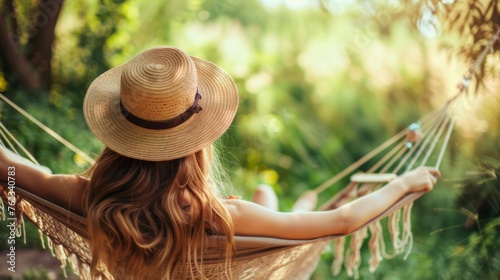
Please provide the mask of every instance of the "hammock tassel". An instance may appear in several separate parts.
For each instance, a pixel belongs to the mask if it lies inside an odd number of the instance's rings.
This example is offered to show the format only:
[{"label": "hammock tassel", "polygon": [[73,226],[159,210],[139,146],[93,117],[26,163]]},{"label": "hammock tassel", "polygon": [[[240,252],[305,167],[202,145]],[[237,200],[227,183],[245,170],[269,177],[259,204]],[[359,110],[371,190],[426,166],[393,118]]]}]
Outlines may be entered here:
[{"label": "hammock tassel", "polygon": [[80,276],[84,279],[91,279],[90,276],[90,267],[86,263],[82,263],[80,266]]},{"label": "hammock tassel", "polygon": [[345,244],[346,237],[342,237],[336,239],[332,242],[334,247],[333,254],[334,260],[332,263],[331,270],[333,275],[335,276],[339,275],[341,270],[342,270],[342,265],[344,260],[344,256]]},{"label": "hammock tassel", "polygon": [[413,235],[411,229],[411,211],[413,204],[413,203],[408,204],[410,205],[404,206],[403,211],[403,249],[408,243],[408,248],[407,252],[404,257],[404,260],[406,260],[411,252],[413,243]]},{"label": "hammock tassel", "polygon": [[47,237],[47,241],[48,247],[53,257],[55,257],[55,255],[53,247],[53,242],[51,238]]},{"label": "hammock tassel", "polygon": [[1,221],[5,221],[6,220],[5,207],[5,206],[2,199],[0,199],[0,219]]},{"label": "hammock tassel", "polygon": [[44,238],[44,234],[41,229],[38,229],[39,234],[41,243],[43,249],[46,249],[45,244]]},{"label": "hammock tassel", "polygon": [[77,273],[79,270],[79,261],[77,257],[74,253],[70,253],[69,256],[68,260],[71,270],[75,273]]},{"label": "hammock tassel", "polygon": [[379,220],[369,225],[369,229],[371,233],[371,238],[369,242],[369,247],[371,254],[371,256],[369,260],[369,269],[372,273],[376,270],[383,258],[382,257],[380,251],[381,244],[383,241],[382,228]]},{"label": "hammock tassel", "polygon": [[367,228],[364,228],[357,231],[351,235],[350,247],[346,255],[346,263],[345,263],[347,274],[354,277],[354,279],[359,279],[359,268],[361,265],[361,256],[360,252],[364,239],[368,236],[367,232]]},{"label": "hammock tassel", "polygon": [[66,270],[67,260],[66,254],[63,246],[58,244],[54,246],[54,250],[56,255],[56,257],[61,263],[61,265],[60,266],[63,272],[65,278],[67,278],[67,274]]},{"label": "hammock tassel", "polygon": [[397,211],[395,212],[389,216],[388,223],[389,230],[391,239],[393,245],[393,249],[394,251],[392,255],[384,256],[387,257],[392,258],[397,255],[401,253],[402,241],[400,238],[400,231],[399,227],[401,212]]}]

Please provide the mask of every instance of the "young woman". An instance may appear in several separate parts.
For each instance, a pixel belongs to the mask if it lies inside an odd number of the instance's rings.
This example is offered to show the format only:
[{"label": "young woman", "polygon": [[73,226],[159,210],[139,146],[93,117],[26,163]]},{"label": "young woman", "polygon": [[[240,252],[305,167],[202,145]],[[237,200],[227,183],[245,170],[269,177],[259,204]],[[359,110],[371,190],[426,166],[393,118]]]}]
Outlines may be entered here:
[{"label": "young woman", "polygon": [[[329,235],[350,233],[382,212],[407,193],[421,191],[430,191],[440,175],[436,169],[420,168],[399,177],[377,191],[334,210],[321,212],[303,211],[284,213],[276,211],[277,201],[270,187],[260,186],[253,202],[221,198],[214,174],[212,143],[224,133],[234,118],[238,105],[237,89],[231,77],[216,65],[205,60],[189,56],[179,49],[170,47],[159,47],[144,51],[126,63],[102,74],[89,87],[84,102],[84,112],[89,128],[106,146],[93,167],[84,175],[51,175],[16,160],[4,150],[0,150],[0,170],[7,170],[7,166],[16,166],[17,184],[37,195],[86,217],[89,229],[90,245],[93,256],[92,272],[101,259],[115,274],[144,279],[171,279],[181,266],[180,277],[185,278],[204,274],[198,261],[202,256],[204,243],[208,235],[215,234],[226,237],[226,254],[228,263],[235,249],[233,235],[264,236],[291,239],[310,239]],[[315,195],[310,191],[297,204],[297,211],[314,209]]]}]

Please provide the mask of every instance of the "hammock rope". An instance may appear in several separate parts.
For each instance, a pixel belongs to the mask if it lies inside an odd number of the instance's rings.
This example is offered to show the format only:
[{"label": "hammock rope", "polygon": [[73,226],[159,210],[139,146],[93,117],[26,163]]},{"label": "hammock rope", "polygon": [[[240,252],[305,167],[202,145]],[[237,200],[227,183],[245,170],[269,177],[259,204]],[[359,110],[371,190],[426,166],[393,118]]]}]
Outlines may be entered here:
[{"label": "hammock rope", "polygon": [[[373,222],[367,227],[361,229],[352,234],[348,250],[344,253],[343,246],[344,236],[336,240],[335,261],[332,268],[334,273],[339,273],[341,269],[337,266],[344,264],[347,273],[355,277],[359,277],[359,268],[361,264],[360,250],[364,239],[368,238],[368,229],[372,235],[369,244],[373,256],[369,259],[370,271],[374,271],[383,257],[391,257],[403,252],[406,244],[411,244],[412,237],[409,225],[405,225],[401,236],[398,228],[391,231],[393,241],[394,253],[389,255],[385,249],[382,228],[379,222]],[[393,166],[396,160],[401,159],[401,155],[407,153],[403,160],[419,148],[423,150],[430,145],[432,151],[435,147],[438,139],[441,135],[447,122],[444,113],[439,113],[441,123],[434,123],[435,117],[425,117],[421,120],[422,126],[423,141],[419,141],[408,150],[405,137],[408,131],[404,130],[394,137],[389,142],[378,149],[378,154],[395,144],[395,148],[391,150],[368,171],[372,172],[381,168],[381,172],[388,170]],[[79,275],[88,275],[88,265],[90,258],[89,254],[78,260],[83,252],[73,251],[59,244],[65,244],[65,240],[48,238],[48,243],[55,256],[61,260],[62,267],[66,267],[66,263],[70,264],[74,271],[78,271]],[[353,184],[352,196],[339,205],[343,204],[351,200],[362,196],[382,186],[382,184]],[[31,202],[37,199],[28,200],[31,195],[18,188],[17,194]],[[404,206],[404,220],[409,220],[411,207]],[[36,205],[46,213],[51,213],[52,206]],[[394,217],[393,226],[399,224],[400,214],[392,214],[389,218]],[[42,230],[46,229],[43,222],[47,217],[35,221]],[[86,235],[71,238],[85,244]],[[10,143],[9,138],[16,139],[9,132],[5,137],[5,142]],[[103,278],[111,278],[108,272],[103,269]],[[377,153],[371,153],[370,159],[377,155]],[[69,230],[82,231],[78,227]],[[30,207],[21,207],[25,212]],[[20,147],[19,141],[13,141]],[[441,149],[441,158],[445,150]],[[84,226],[85,220],[79,222]],[[398,165],[395,169],[399,169],[402,165]],[[369,161],[368,156],[363,161]],[[56,231],[62,231],[59,227]],[[408,250],[406,256],[409,254],[410,250]],[[448,129],[448,134],[452,131]],[[426,156],[426,161],[430,156]],[[14,145],[9,144],[12,148]]]},{"label": "hammock rope", "polygon": [[[375,221],[365,228],[351,235],[347,251],[344,253],[345,236],[333,242],[334,247],[335,260],[332,264],[332,274],[337,275],[342,269],[338,266],[343,263],[348,275],[359,278],[359,269],[361,262],[360,249],[363,242],[368,236],[367,231],[370,230],[370,239],[368,243],[371,253],[369,261],[370,271],[375,271],[382,258],[390,258],[403,253],[405,260],[411,252],[413,241],[413,237],[411,229],[411,215],[412,203],[410,202],[399,210],[388,216],[388,224],[390,236],[392,241],[393,253],[389,254],[385,245],[382,227],[379,221]],[[426,165],[437,147],[439,140],[443,138],[443,133],[447,131],[439,150],[435,166],[439,168],[452,132],[456,117],[450,118],[446,113],[449,105],[447,103],[441,110],[420,121],[422,132],[422,139],[409,148],[404,137],[398,137],[399,143],[390,138],[389,142],[394,147],[390,150],[374,165],[367,172],[386,173],[389,169],[395,175],[406,165],[405,172],[412,169],[415,164],[420,160],[420,165]],[[330,208],[336,208],[358,198],[383,186],[383,183],[366,183],[352,184],[346,189],[345,198],[340,202],[336,199],[337,204]],[[382,147],[387,148],[391,146],[383,143]],[[380,151],[385,151],[381,147]],[[398,160],[398,164],[394,167]]]},{"label": "hammock rope", "polygon": [[[332,242],[334,258],[331,269],[334,275],[339,274],[343,265],[349,275],[358,278],[361,261],[360,251],[365,239],[371,236],[368,245],[370,250],[369,269],[373,272],[384,258],[391,258],[405,252],[404,259],[411,253],[413,236],[411,230],[410,218],[413,201],[424,193],[413,193],[404,197],[379,216],[348,235],[332,236],[310,240],[287,240],[259,237],[235,237],[237,252],[231,267],[234,276],[240,279],[288,279],[292,277],[296,279],[306,279],[313,272],[321,252]],[[443,107],[426,115],[417,121],[422,138],[409,145],[407,137],[413,131],[409,127],[401,131],[343,170],[314,189],[318,194],[347,176],[360,171],[361,167],[380,156],[376,163],[367,169],[367,173],[385,173],[389,171],[396,175],[401,170],[409,171],[417,164],[428,165],[440,141],[441,143],[434,166],[438,169],[442,161],[456,121],[457,111],[450,118],[449,113],[451,107],[459,97],[463,96],[486,56],[500,36],[500,28],[470,68],[458,86],[459,92],[445,103]],[[16,214],[31,220],[47,238],[48,247],[59,260],[64,271],[67,264],[83,279],[90,279],[89,266],[91,260],[85,218],[71,212],[38,197],[16,186]],[[356,182],[351,178],[351,182],[336,195],[320,208],[321,210],[334,209],[384,186],[384,182]],[[203,265],[208,276],[220,275],[224,265],[217,235],[209,238],[208,252]],[[57,140],[93,165],[94,160],[72,144],[44,125],[0,93],[0,98]],[[38,162],[0,122],[1,146],[8,146],[17,154],[16,145],[37,166]],[[384,217],[388,217],[388,230],[392,244],[393,253],[388,253],[384,238],[383,228],[379,220]],[[101,262],[98,269],[103,279],[119,278],[119,272],[109,272]],[[7,187],[4,183],[0,189],[0,196],[5,200]],[[0,213],[0,217],[5,219],[5,213]],[[0,209],[4,209],[0,199]],[[18,228],[17,235],[22,234]],[[350,241],[345,241],[349,235]]]},{"label": "hammock rope", "polygon": [[[39,164],[35,157],[31,155],[27,149],[22,145],[20,143],[10,132],[4,125],[4,124],[0,122],[0,128],[1,128],[0,132],[3,140],[4,138],[6,143],[7,142],[12,151],[19,155],[19,153],[12,143],[10,142],[12,141],[19,147],[32,162],[38,165],[40,165]],[[1,97],[3,95],[1,94],[0,94]]]},{"label": "hammock rope", "polygon": [[[444,131],[446,132],[434,166],[439,169],[457,119],[457,109],[451,118],[448,114],[449,108],[459,97],[463,96],[484,60],[500,36],[500,27],[495,34],[488,42],[481,53],[468,70],[457,87],[459,92],[446,102],[442,108],[435,113],[431,113],[421,119],[423,139],[419,141],[408,150],[401,139],[408,133],[409,129],[404,130],[397,134],[345,169],[316,188],[316,192],[320,193],[362,166],[378,154],[400,141],[393,149],[387,152],[383,158],[369,169],[367,173],[373,173],[381,167],[380,173],[385,173],[399,160],[399,164],[392,171],[395,175],[406,165],[405,172],[411,170],[423,154],[424,158],[420,161],[421,166],[427,165],[430,158]],[[390,214],[388,218],[388,226],[394,252],[392,255],[387,253],[382,231],[380,220],[373,222],[368,228],[372,234],[369,243],[371,257],[369,261],[370,271],[374,271],[382,257],[391,258],[404,252],[406,244],[408,248],[404,258],[408,257],[411,251],[413,242],[413,236],[411,232],[411,209],[414,203],[410,202],[401,209]],[[345,237],[337,239],[332,243],[334,247],[333,251],[335,260],[332,264],[332,273],[337,276],[340,272],[343,258],[346,257],[344,265],[348,274],[357,278],[359,266],[359,244],[367,237],[365,230],[352,234],[348,252],[344,255]],[[367,184],[357,185],[352,183],[331,200],[321,209],[336,208],[357,198],[357,189],[366,188]],[[369,187],[373,190],[382,186],[379,185]],[[429,129],[426,124],[428,119],[431,119]],[[399,228],[402,221],[403,228],[401,233]],[[347,260],[350,255],[351,260]]]},{"label": "hammock rope", "polygon": [[[30,114],[10,100],[2,94],[0,92],[0,98],[6,103],[40,128],[49,135],[58,141],[66,147],[80,156],[86,161],[91,164],[95,164],[95,160],[89,156],[70,142],[42,123]],[[37,161],[30,154],[27,150],[23,149],[23,153],[24,152],[35,162]],[[11,139],[16,139],[11,134]],[[22,147],[22,145],[18,144],[19,147]]]},{"label": "hammock rope", "polygon": [[[466,91],[477,73],[480,66],[484,61],[487,55],[493,52],[493,47],[500,37],[500,27],[486,44],[482,51],[466,72],[461,81],[457,86],[459,90],[453,97],[449,99],[443,107],[438,111],[444,114],[447,109],[449,104],[453,103],[456,99],[462,96]],[[408,130],[403,130],[379,146],[374,149],[364,156],[334,176],[315,188],[314,191],[319,194],[348,175],[357,170],[364,164],[373,158],[373,157],[392,145],[402,137],[405,136]],[[422,118],[420,121],[423,121],[434,115],[431,113]],[[436,164],[437,168],[440,164]],[[440,163],[441,159],[437,161]]]}]

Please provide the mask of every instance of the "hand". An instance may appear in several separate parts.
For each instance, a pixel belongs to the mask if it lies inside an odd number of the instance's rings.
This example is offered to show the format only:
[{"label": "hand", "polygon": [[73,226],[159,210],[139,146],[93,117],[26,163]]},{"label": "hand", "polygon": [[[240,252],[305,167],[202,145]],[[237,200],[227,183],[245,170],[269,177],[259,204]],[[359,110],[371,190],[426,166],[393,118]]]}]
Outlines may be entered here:
[{"label": "hand", "polygon": [[403,185],[407,186],[409,192],[417,192],[422,191],[426,192],[431,191],[436,183],[440,176],[440,172],[436,168],[428,167],[420,167],[412,171],[406,173],[399,177],[398,179],[402,181]]}]

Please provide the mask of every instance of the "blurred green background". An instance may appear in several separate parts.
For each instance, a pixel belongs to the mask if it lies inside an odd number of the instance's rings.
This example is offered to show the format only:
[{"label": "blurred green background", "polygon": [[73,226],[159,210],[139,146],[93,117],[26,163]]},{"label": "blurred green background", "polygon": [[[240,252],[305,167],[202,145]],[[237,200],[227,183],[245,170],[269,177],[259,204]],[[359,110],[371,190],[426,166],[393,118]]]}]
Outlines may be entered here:
[{"label": "blurred green background", "polygon": [[[322,1],[192,0],[186,1],[87,0],[64,2],[55,26],[54,42],[50,46],[50,73],[39,74],[42,83],[28,85],[8,64],[5,49],[0,66],[0,91],[35,117],[91,156],[98,155],[103,146],[91,134],[85,124],[81,107],[86,90],[91,81],[104,71],[127,61],[138,52],[154,46],[167,45],[179,47],[191,55],[207,59],[219,65],[235,78],[240,94],[240,107],[233,125],[222,139],[222,157],[235,191],[248,200],[259,183],[271,184],[279,195],[281,210],[288,210],[300,194],[319,185],[393,135],[432,110],[439,107],[456,92],[456,87],[478,50],[460,55],[463,45],[479,41],[450,32],[433,17],[425,25],[423,7],[404,1]],[[418,201],[413,210],[414,249],[406,261],[399,256],[392,260],[384,260],[375,273],[369,273],[367,264],[368,252],[363,251],[362,279],[496,279],[500,270],[500,181],[500,108],[498,56],[498,52],[489,56],[481,90],[470,93],[466,108],[461,114],[441,168],[443,176],[435,190]],[[1,121],[38,159],[56,173],[83,172],[88,166],[83,159],[60,144],[2,102]],[[29,53],[35,28],[44,20],[35,14],[43,10],[33,0],[5,1],[0,20],[15,35],[17,55],[26,57],[33,66],[33,77],[45,66]],[[329,269],[333,259],[330,248],[325,253],[312,279],[334,279]],[[344,187],[344,182],[333,186],[320,195],[323,202]],[[40,243],[35,229],[30,227],[27,247],[39,247]],[[0,249],[6,249],[6,231],[0,231]],[[14,6],[16,22],[8,20],[9,4]],[[337,279],[349,279],[344,270]],[[59,1],[39,1],[58,5]]]}]

